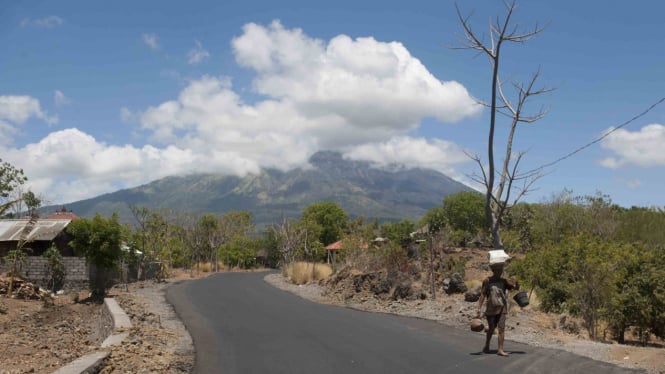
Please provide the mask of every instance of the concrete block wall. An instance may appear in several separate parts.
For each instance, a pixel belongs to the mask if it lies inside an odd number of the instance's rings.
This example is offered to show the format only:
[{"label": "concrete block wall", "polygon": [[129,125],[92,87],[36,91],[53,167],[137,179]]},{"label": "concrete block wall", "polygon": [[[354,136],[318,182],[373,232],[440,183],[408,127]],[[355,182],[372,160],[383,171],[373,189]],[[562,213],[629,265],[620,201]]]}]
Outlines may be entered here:
[{"label": "concrete block wall", "polygon": [[[63,261],[66,273],[63,289],[86,289],[89,285],[89,281],[94,274],[94,269],[87,264],[84,257],[63,257]],[[24,264],[22,267],[22,275],[31,282],[43,287],[46,287],[47,277],[47,272],[48,260],[40,256],[27,256]],[[9,264],[0,264],[0,272],[5,272],[9,270]]]}]

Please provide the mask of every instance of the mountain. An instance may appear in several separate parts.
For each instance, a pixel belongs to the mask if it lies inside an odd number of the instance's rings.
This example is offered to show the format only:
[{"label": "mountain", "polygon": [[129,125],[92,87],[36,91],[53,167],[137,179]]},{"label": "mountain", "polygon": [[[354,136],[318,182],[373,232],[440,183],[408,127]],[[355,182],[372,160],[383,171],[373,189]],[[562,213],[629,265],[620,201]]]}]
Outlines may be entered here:
[{"label": "mountain", "polygon": [[405,219],[419,220],[429,208],[440,205],[444,196],[472,189],[434,170],[414,168],[394,168],[390,170],[374,168],[368,162],[344,160],[340,153],[324,151],[311,155],[309,168],[301,168],[285,172],[274,169],[263,169],[260,174],[242,177],[213,174],[202,174],[168,177],[134,188],[121,190],[89,199],[67,204],[66,208],[80,216],[91,218],[96,212],[106,216],[114,212],[119,213],[123,222],[133,222],[129,206],[134,205],[151,208],[169,208],[176,211],[217,214],[235,210],[246,210],[253,213],[256,224],[260,227],[279,221],[283,215],[298,218],[304,207],[319,201],[335,201],[353,218],[361,215],[368,219],[376,218],[380,221],[395,221]]}]

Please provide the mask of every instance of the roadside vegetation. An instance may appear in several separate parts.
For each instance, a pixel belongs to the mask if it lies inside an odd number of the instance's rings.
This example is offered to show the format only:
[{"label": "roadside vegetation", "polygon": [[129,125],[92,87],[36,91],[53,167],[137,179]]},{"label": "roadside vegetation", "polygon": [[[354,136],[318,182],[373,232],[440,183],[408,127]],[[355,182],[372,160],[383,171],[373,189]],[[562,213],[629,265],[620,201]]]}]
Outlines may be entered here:
[{"label": "roadside vegetation", "polygon": [[[364,274],[383,272],[393,279],[402,280],[420,273],[416,280],[423,290],[418,297],[435,297],[445,289],[444,280],[465,271],[465,259],[449,255],[463,248],[493,249],[492,235],[484,219],[484,195],[466,192],[446,197],[439,206],[433,208],[419,221],[380,222],[359,217],[350,218],[335,202],[321,202],[306,207],[300,218],[286,218],[268,227],[255,228],[250,212],[236,211],[218,215],[206,214],[198,216],[138,207],[143,217],[132,225],[120,225],[114,217],[78,221],[70,229],[76,249],[103,268],[116,271],[120,264],[137,269],[138,279],[163,279],[175,268],[186,269],[190,274],[278,267],[296,285],[337,276],[341,272]],[[619,207],[607,195],[577,196],[565,190],[546,201],[538,203],[519,203],[506,215],[501,229],[504,247],[513,259],[508,269],[511,276],[516,276],[533,299],[532,305],[545,312],[567,313],[581,318],[590,337],[597,340],[636,341],[646,344],[654,338],[665,339],[665,209],[652,207]],[[467,279],[467,288],[471,289],[478,285],[480,279]],[[85,252],[94,239],[97,250]]]}]

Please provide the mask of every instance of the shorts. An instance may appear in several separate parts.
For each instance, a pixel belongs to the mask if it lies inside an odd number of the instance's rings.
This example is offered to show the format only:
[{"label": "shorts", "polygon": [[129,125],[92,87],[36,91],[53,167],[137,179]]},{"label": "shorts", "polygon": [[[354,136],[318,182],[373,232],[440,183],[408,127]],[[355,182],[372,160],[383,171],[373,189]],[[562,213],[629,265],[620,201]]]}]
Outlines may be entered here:
[{"label": "shorts", "polygon": [[496,315],[486,316],[488,324],[489,331],[493,331],[497,326],[500,330],[504,330],[505,328],[506,317],[506,313],[501,313]]}]

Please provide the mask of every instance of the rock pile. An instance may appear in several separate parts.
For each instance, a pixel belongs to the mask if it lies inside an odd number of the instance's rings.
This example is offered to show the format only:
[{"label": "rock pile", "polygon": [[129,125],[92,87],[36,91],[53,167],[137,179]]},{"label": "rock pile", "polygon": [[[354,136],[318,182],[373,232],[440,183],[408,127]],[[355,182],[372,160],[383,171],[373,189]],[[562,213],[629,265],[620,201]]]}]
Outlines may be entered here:
[{"label": "rock pile", "polygon": [[329,278],[325,279],[321,285],[328,290],[328,295],[336,298],[340,300],[361,299],[365,299],[369,297],[374,297],[384,300],[419,300],[427,299],[429,296],[420,280],[421,278],[419,274],[417,275],[390,270],[381,270],[377,271],[363,272],[348,267],[342,269]]}]

